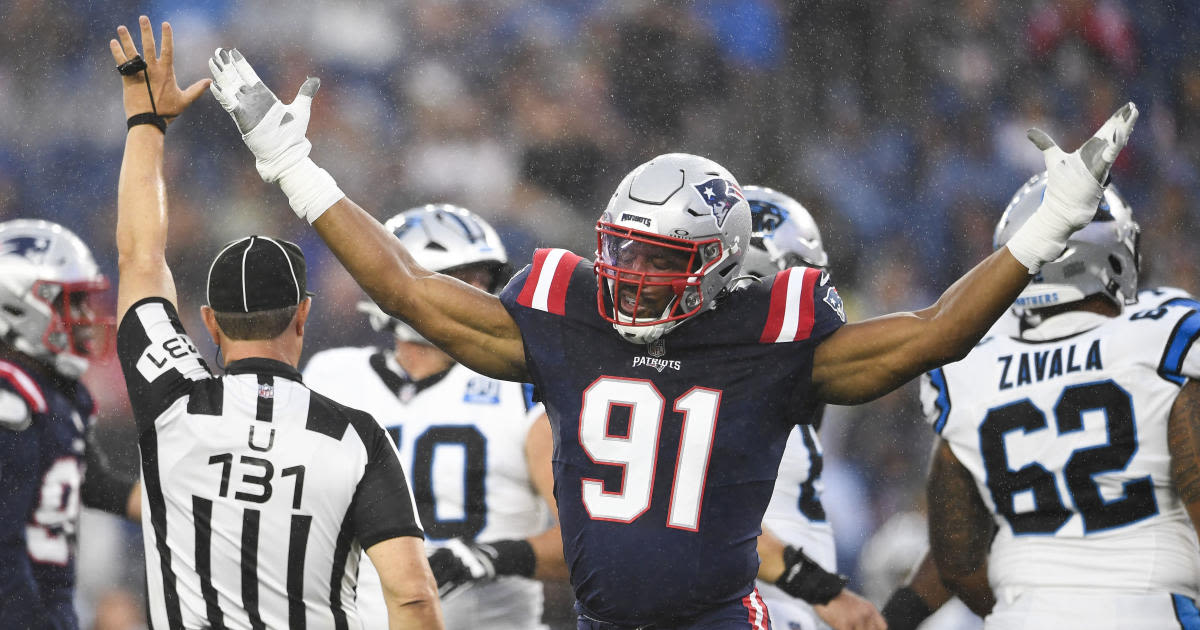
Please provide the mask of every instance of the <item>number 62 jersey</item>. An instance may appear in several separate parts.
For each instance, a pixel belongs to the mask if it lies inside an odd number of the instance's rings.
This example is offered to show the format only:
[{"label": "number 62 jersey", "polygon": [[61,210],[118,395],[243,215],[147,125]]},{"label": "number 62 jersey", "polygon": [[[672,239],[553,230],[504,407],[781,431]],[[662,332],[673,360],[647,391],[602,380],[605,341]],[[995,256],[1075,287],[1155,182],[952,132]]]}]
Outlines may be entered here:
[{"label": "number 62 jersey", "polygon": [[974,478],[977,488],[999,527],[989,558],[989,580],[994,589],[1092,589],[1168,591],[1196,597],[1200,576],[1200,553],[1192,526],[1171,482],[1166,423],[1173,403],[1186,379],[1200,377],[1200,352],[1190,351],[1200,335],[1200,304],[1178,290],[1141,291],[1139,303],[1115,318],[1078,310],[1058,315],[1015,338],[997,334],[983,339],[964,360],[933,370],[922,378],[922,396],[927,418]]}]

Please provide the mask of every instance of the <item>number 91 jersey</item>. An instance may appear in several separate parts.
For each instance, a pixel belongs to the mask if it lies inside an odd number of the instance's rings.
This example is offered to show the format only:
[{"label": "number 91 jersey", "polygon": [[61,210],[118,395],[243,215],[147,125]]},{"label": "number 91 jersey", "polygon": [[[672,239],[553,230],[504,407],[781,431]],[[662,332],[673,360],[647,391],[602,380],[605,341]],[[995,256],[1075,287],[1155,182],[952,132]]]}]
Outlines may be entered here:
[{"label": "number 91 jersey", "polygon": [[989,579],[993,588],[1162,590],[1196,596],[1200,579],[1200,551],[1188,517],[1172,486],[1166,426],[1173,402],[1186,379],[1200,377],[1200,352],[1189,352],[1200,333],[1200,304],[1179,290],[1142,291],[1138,305],[1113,318],[1080,310],[1061,314],[1014,338],[997,333],[984,338],[964,360],[937,369],[922,377],[922,396],[927,418],[972,476],[999,529],[989,555]]},{"label": "number 91 jersey", "polygon": [[581,615],[622,625],[687,625],[689,619],[720,606],[753,605],[758,559],[755,546],[787,438],[801,409],[811,409],[811,362],[816,344],[843,324],[841,302],[827,276],[818,270],[795,268],[727,295],[718,308],[696,315],[651,345],[633,344],[621,339],[597,309],[597,281],[591,263],[563,250],[538,250],[533,265],[518,273],[501,294],[501,301],[521,329],[530,371],[553,425],[555,486],[567,562]]}]

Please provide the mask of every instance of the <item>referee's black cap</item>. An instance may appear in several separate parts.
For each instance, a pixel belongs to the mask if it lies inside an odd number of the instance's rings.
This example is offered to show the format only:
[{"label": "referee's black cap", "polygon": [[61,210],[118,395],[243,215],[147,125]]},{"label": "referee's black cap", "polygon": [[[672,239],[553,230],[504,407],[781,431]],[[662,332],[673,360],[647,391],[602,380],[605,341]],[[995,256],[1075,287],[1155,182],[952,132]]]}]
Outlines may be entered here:
[{"label": "referee's black cap", "polygon": [[304,254],[296,244],[282,239],[253,235],[236,240],[223,247],[214,259],[209,269],[207,295],[209,305],[215,312],[230,313],[247,313],[297,306],[309,293],[306,289],[306,266]]}]

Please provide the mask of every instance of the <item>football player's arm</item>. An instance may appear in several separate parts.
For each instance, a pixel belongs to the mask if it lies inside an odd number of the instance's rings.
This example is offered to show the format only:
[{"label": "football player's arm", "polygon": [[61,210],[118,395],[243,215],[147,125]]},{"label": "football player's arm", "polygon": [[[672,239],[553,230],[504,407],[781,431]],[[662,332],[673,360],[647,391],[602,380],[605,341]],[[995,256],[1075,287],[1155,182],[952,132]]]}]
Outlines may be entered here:
[{"label": "football player's arm", "polygon": [[365,550],[379,575],[388,615],[389,630],[418,630],[442,628],[444,624],[435,582],[425,555],[423,539],[411,536],[403,536],[380,541]]},{"label": "football player's arm", "polygon": [[348,198],[343,197],[313,222],[314,228],[339,260],[369,296],[388,314],[408,323],[425,337],[472,370],[499,379],[517,381],[528,381],[523,340],[517,325],[497,297],[449,276],[428,271],[418,265],[400,241],[372,216]]},{"label": "football player's arm", "polygon": [[309,222],[368,295],[388,314],[402,320],[470,369],[501,380],[529,381],[520,330],[498,298],[455,279],[423,269],[390,232],[372,216],[344,195],[328,172],[316,165],[308,156],[312,146],[305,135],[312,102],[321,82],[315,78],[307,79],[291,104],[285,105],[268,89],[237,49],[218,49],[208,63],[213,76],[212,93],[233,119],[246,145],[256,157],[256,168],[264,181],[278,183],[296,214]]},{"label": "football player's arm", "polygon": [[81,499],[84,506],[125,517],[132,521],[139,522],[141,513],[140,492],[140,484],[115,472],[94,438],[94,423],[85,434],[85,448],[86,472],[81,488]]},{"label": "football player's arm", "polygon": [[[175,285],[165,259],[167,232],[167,197],[163,172],[164,132],[151,124],[138,124],[128,129],[118,185],[118,204],[116,236],[119,273],[117,308],[117,320],[121,320],[130,306],[145,297],[158,296],[176,303]],[[173,65],[173,39],[170,24],[162,24],[162,53],[158,55],[152,28],[148,17],[142,16],[139,21],[146,70],[122,78],[124,111],[127,117],[156,113],[167,121],[180,114],[202,94],[209,81],[200,80],[183,90],[176,84]],[[128,29],[120,25],[117,38],[109,42],[114,63],[123,64],[139,54]]]},{"label": "football player's arm", "polygon": [[1188,380],[1182,388],[1171,409],[1168,422],[1168,447],[1170,455],[1172,482],[1191,519],[1194,528],[1200,535],[1200,384],[1195,380]]},{"label": "football player's arm", "polygon": [[563,580],[568,578],[569,574],[564,557],[556,500],[553,493],[554,486],[552,460],[553,452],[553,439],[549,420],[546,414],[542,413],[529,429],[525,446],[526,461],[532,483],[549,508],[555,524],[544,532],[526,539],[532,548],[535,559],[535,569],[532,577],[540,579],[552,579]]},{"label": "football player's arm", "polygon": [[994,531],[994,525],[989,511],[979,494],[972,476],[954,454],[946,441],[939,439],[935,450],[927,483],[928,519],[930,552],[942,581],[948,589],[954,593],[974,612],[982,617],[988,615],[995,603],[995,598],[987,581],[987,558]]},{"label": "football player's arm", "polygon": [[889,630],[915,630],[930,616],[954,596],[943,583],[930,553],[926,552],[904,585],[897,588],[889,598],[884,607],[882,613]]},{"label": "football player's arm", "polygon": [[[789,594],[810,603],[822,620],[835,630],[884,630],[887,626],[878,610],[868,601],[844,586],[844,578],[829,573],[794,548],[790,548],[764,526],[762,534],[758,537],[757,548],[760,559],[758,578],[776,585]],[[827,593],[817,597],[821,602],[810,599],[814,590],[825,588]],[[790,564],[784,558],[792,560]]]},{"label": "football player's arm", "polygon": [[565,579],[569,576],[562,549],[561,533],[557,521],[556,501],[553,495],[553,476],[551,462],[553,448],[549,420],[543,412],[531,425],[526,439],[525,454],[530,478],[535,488],[546,502],[555,520],[555,526],[528,538],[479,542],[462,538],[453,539],[430,555],[429,562],[436,580],[440,597],[445,601],[476,581],[487,580],[506,575],[546,579]]},{"label": "football player's arm", "polygon": [[1049,180],[1042,204],[1007,243],[950,286],[934,305],[918,311],[894,314],[844,326],[824,340],[816,349],[812,380],[817,393],[823,401],[840,404],[854,404],[877,398],[930,368],[963,358],[1014,300],[1043,263],[1059,257],[1070,235],[1090,222],[1100,202],[1111,165],[1127,141],[1138,113],[1131,102],[1114,114],[1079,150],[1067,155],[1042,131],[1031,129],[1028,136],[1043,152]]}]

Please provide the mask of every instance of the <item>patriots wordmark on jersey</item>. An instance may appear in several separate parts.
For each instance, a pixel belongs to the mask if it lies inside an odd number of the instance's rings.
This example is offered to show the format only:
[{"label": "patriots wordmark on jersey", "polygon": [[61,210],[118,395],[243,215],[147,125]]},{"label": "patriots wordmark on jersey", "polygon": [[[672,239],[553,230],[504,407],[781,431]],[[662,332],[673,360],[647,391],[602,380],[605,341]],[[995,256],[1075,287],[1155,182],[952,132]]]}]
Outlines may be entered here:
[{"label": "patriots wordmark on jersey", "polygon": [[339,404],[306,388],[292,365],[257,357],[231,362],[224,377],[213,376],[186,333],[171,302],[155,297],[139,301],[128,310],[118,331],[118,350],[139,434],[144,488],[142,509],[150,616],[154,628],[299,628],[308,627],[359,628],[354,600],[360,549],[398,536],[422,536],[407,490],[405,476],[388,436],[368,414]]},{"label": "patriots wordmark on jersey", "polygon": [[1161,592],[1168,605],[1170,593],[1194,599],[1200,586],[1200,550],[1191,524],[1171,482],[1166,420],[1184,379],[1200,377],[1200,352],[1190,351],[1200,335],[1200,304],[1178,290],[1142,291],[1139,303],[1113,318],[1077,310],[1053,317],[1019,337],[996,334],[984,338],[965,360],[936,369],[922,378],[922,397],[929,421],[974,478],[981,497],[994,516],[998,531],[989,556],[989,579],[1003,605],[1005,592],[1053,592],[1057,589]]},{"label": "patriots wordmark on jersey", "polygon": [[749,598],[748,611],[762,610],[754,586],[758,563],[755,542],[772,491],[786,439],[796,422],[795,409],[811,407],[810,376],[815,345],[843,324],[834,288],[819,270],[796,268],[728,295],[719,308],[695,316],[650,345],[623,342],[598,312],[596,279],[591,263],[563,250],[538,250],[531,265],[516,276],[500,297],[524,335],[531,375],[555,427],[555,480],[566,557],[582,615],[632,625],[689,618],[713,607]]},{"label": "patriots wordmark on jersey", "polygon": [[[459,365],[416,382],[407,377],[390,352],[373,348],[340,348],[316,353],[305,367],[305,382],[316,391],[372,414],[394,440],[409,475],[428,546],[435,548],[454,538],[483,542],[526,538],[546,530],[550,523],[549,509],[533,487],[525,455],[526,437],[532,423],[543,414],[542,406],[532,401],[530,386],[487,378]],[[543,595],[541,582],[520,576],[505,576],[476,584],[442,603],[447,628],[533,629],[541,626]],[[365,629],[388,627],[377,575],[366,556],[360,568],[358,599]],[[395,488],[396,501],[409,501],[406,488]]]}]

